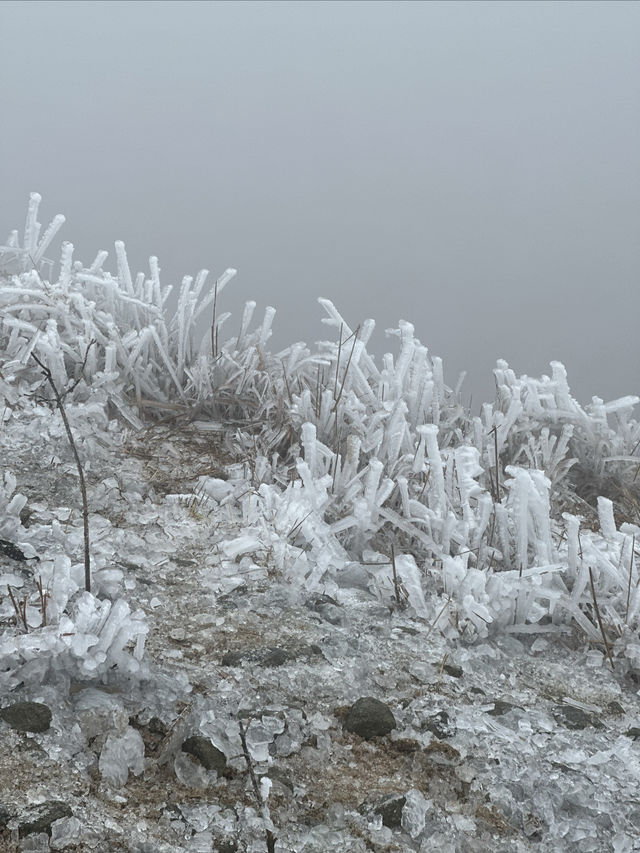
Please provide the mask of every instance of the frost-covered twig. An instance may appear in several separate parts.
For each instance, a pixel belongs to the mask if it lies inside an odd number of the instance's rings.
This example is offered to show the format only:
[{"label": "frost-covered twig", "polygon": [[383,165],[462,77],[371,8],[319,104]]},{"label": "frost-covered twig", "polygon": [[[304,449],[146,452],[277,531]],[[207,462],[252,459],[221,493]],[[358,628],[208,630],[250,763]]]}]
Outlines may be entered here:
[{"label": "frost-covered twig", "polygon": [[610,647],[600,613],[596,595],[592,569],[589,566],[589,574],[593,603],[595,612],[602,636],[605,647],[612,671],[615,670],[613,659]]},{"label": "frost-covered twig", "polygon": [[91,585],[89,523],[89,514],[87,494],[83,468],[64,406],[62,397],[56,386],[50,370],[32,351],[31,356],[40,367],[44,375],[51,387],[58,406],[72,451],[78,472],[82,500],[84,547],[84,558],[85,590],[90,593]]},{"label": "frost-covered twig", "polygon": [[[258,808],[266,824],[271,822],[266,812],[266,806],[261,795],[252,762],[246,739],[246,731],[241,720],[238,720],[239,733],[244,756],[246,762]],[[275,853],[275,846],[276,838],[272,830],[266,825],[265,833],[267,849],[267,853]]]}]

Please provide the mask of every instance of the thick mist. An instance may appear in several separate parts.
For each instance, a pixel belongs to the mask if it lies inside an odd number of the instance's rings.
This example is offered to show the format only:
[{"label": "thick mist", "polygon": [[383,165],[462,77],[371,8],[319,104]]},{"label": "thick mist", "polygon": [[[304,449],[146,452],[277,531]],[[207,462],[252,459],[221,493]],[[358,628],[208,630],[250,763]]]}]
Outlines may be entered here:
[{"label": "thick mist", "polygon": [[132,268],[146,269],[148,255],[158,254],[166,283],[206,266],[214,276],[233,265],[240,273],[224,295],[223,309],[237,313],[246,298],[277,307],[273,348],[304,338],[310,343],[326,336],[316,296],[330,297],[354,326],[368,316],[377,320],[375,352],[396,347],[383,334],[401,318],[412,321],[421,340],[444,359],[449,385],[466,369],[463,402],[492,398],[494,360],[504,357],[518,373],[541,374],[553,358],[565,362],[574,394],[581,400],[639,392],[637,332],[640,211],[640,4],[612,2],[334,3],[48,2],[0,2],[0,157],[2,181],[0,235],[22,225],[30,190],[43,194],[41,222],[62,211],[68,218],[62,233],[86,264],[118,238],[126,242]]}]

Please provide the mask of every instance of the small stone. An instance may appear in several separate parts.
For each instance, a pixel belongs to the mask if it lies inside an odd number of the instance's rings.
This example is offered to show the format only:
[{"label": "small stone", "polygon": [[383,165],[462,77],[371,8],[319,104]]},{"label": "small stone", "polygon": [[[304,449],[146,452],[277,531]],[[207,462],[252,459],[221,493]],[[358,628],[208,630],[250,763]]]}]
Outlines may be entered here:
[{"label": "small stone", "polygon": [[30,702],[18,702],[0,710],[0,719],[4,720],[13,729],[17,731],[40,733],[48,730],[50,726],[52,715],[50,709],[44,703]]},{"label": "small stone", "polygon": [[581,709],[571,705],[560,705],[553,708],[553,716],[559,724],[569,729],[576,730],[584,729],[588,727],[592,727],[600,729],[605,727],[598,719]]},{"label": "small stone", "polygon": [[436,740],[431,742],[425,747],[424,752],[432,763],[442,766],[454,766],[460,763],[461,757],[459,751],[447,743]]},{"label": "small stone", "polygon": [[436,737],[441,740],[451,736],[454,732],[454,728],[450,723],[449,716],[446,711],[441,711],[428,717],[423,724],[423,728],[429,731]]},{"label": "small stone", "polygon": [[238,666],[244,662],[254,662],[256,665],[266,667],[275,667],[280,666],[293,659],[291,655],[283,649],[276,647],[269,647],[260,649],[247,649],[239,651],[229,651],[222,657],[221,666]]},{"label": "small stone", "polygon": [[51,834],[51,826],[55,821],[72,816],[72,810],[64,801],[46,801],[27,813],[26,818],[21,821],[19,825],[19,835],[21,838],[34,833],[44,833]]},{"label": "small stone", "polygon": [[209,739],[201,736],[191,736],[182,743],[182,751],[193,756],[207,770],[215,770],[218,775],[222,775],[226,768],[226,757],[223,752],[216,748]]},{"label": "small stone", "polygon": [[408,754],[418,752],[421,748],[421,744],[416,740],[409,738],[397,738],[399,739],[392,740],[390,746],[396,752],[402,754]]},{"label": "small stone", "polygon": [[391,829],[398,828],[401,826],[402,814],[406,801],[406,797],[401,796],[399,797],[393,797],[386,800],[374,808],[374,814],[381,815],[383,825]]},{"label": "small stone", "polygon": [[240,665],[247,654],[239,651],[229,651],[224,654],[221,660],[221,665],[227,667],[234,667]]},{"label": "small stone", "polygon": [[168,733],[168,726],[160,719],[156,716],[153,716],[149,721],[147,725],[148,730],[153,734],[164,736]]},{"label": "small stone", "polygon": [[219,853],[236,853],[237,849],[237,845],[232,841],[220,841],[216,843],[215,850]]},{"label": "small stone", "polygon": [[305,603],[306,607],[315,612],[326,621],[337,626],[345,620],[339,606],[335,600],[329,596],[324,594],[317,594],[308,599]]},{"label": "small stone", "polygon": [[291,795],[294,793],[294,784],[289,774],[280,768],[273,766],[269,768],[267,775],[273,782],[277,783]]},{"label": "small stone", "polygon": [[389,707],[374,697],[364,697],[357,700],[350,709],[344,725],[345,729],[365,739],[369,739],[387,734],[396,727],[396,721]]},{"label": "small stone", "polygon": [[260,662],[265,667],[278,667],[290,660],[289,654],[284,650],[280,648],[271,648],[264,656]]},{"label": "small stone", "polygon": [[454,664],[445,663],[442,668],[447,674],[453,677],[458,678],[463,677],[463,670],[461,666]]},{"label": "small stone", "polygon": [[7,540],[0,539],[0,553],[16,561],[26,561],[27,558],[20,548],[19,548]]},{"label": "small stone", "polygon": [[500,700],[494,700],[494,705],[493,709],[489,710],[487,713],[492,716],[501,716],[519,707],[512,703]]}]

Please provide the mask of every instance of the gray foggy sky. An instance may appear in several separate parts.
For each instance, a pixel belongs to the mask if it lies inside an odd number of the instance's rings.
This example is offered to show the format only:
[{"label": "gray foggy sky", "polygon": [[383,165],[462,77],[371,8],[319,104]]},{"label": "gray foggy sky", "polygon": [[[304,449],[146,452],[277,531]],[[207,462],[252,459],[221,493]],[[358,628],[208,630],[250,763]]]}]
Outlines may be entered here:
[{"label": "gray foggy sky", "polygon": [[449,385],[466,368],[463,402],[492,399],[495,358],[506,358],[517,372],[540,376],[553,358],[565,362],[574,394],[581,400],[638,393],[638,310],[640,306],[640,3],[605,2],[430,3],[410,2],[31,2],[0,2],[0,242],[12,227],[22,229],[29,190],[42,193],[41,222],[62,211],[68,219],[61,236],[76,245],[76,257],[89,264],[100,247],[112,251],[115,238],[125,240],[132,268],[147,270],[148,255],[158,254],[165,284],[206,266],[214,276],[233,265],[240,273],[223,297],[223,310],[238,312],[246,298],[277,307],[272,348],[328,337],[316,296],[331,297],[352,326],[369,316],[377,320],[374,351],[395,350],[383,331],[408,318],[433,355],[442,355]]}]

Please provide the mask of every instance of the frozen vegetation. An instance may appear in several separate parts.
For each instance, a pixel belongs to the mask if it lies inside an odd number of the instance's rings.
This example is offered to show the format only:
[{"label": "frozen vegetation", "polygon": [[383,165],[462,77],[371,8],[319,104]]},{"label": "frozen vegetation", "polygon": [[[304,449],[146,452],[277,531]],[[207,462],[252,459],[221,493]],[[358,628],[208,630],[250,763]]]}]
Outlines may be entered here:
[{"label": "frozen vegetation", "polygon": [[[42,235],[33,194],[22,241],[14,231],[0,251],[0,711],[0,850],[252,851],[552,851],[633,851],[640,832],[640,764],[639,760],[640,598],[636,535],[640,530],[640,423],[632,416],[638,397],[580,405],[572,396],[562,363],[541,378],[519,377],[501,360],[495,369],[496,397],[473,416],[445,381],[442,360],[430,354],[407,321],[386,332],[393,349],[378,365],[368,350],[374,321],[351,326],[328,299],[319,299],[328,338],[312,348],[298,342],[275,354],[268,349],[274,308],[254,321],[255,302],[247,302],[237,325],[221,309],[234,269],[211,281],[206,270],[184,278],[173,301],[153,256],[147,273],[131,274],[122,242],[115,245],[115,272],[106,272],[107,251],[86,267],[63,242],[58,264],[45,257],[65,218],[57,216]],[[75,451],[87,482],[91,588],[85,583],[83,509]]]}]

